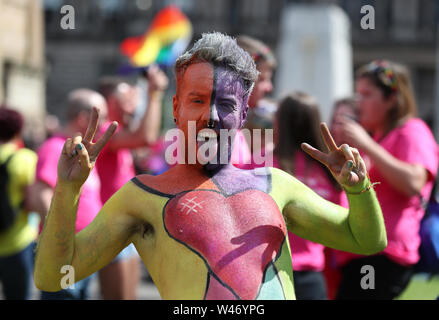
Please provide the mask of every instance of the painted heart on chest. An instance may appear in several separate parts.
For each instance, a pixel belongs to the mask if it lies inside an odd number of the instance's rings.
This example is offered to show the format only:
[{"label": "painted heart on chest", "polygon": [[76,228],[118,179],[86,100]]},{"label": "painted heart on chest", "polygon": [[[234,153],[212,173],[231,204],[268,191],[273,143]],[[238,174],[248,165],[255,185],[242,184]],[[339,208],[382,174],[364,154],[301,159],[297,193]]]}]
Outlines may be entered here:
[{"label": "painted heart on chest", "polygon": [[258,190],[248,190],[226,197],[218,192],[207,190],[194,190],[177,196],[171,199],[166,206],[164,214],[165,227],[171,237],[182,243],[201,256],[218,279],[242,299],[255,299],[258,293],[266,267],[279,253],[283,242],[286,236],[286,227],[282,215],[273,199],[267,194]]}]

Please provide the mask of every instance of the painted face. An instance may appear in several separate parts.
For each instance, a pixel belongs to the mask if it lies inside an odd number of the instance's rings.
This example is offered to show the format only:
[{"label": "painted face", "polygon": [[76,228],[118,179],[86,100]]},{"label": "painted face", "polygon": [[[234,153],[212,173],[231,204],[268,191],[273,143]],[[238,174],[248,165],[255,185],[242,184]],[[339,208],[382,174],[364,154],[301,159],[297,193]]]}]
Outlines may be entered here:
[{"label": "painted face", "polygon": [[359,78],[356,82],[356,91],[358,102],[358,114],[359,122],[364,128],[372,133],[382,129],[387,123],[388,112],[392,108],[393,104],[392,99],[386,99],[380,89],[376,86],[367,78]]},{"label": "painted face", "polygon": [[[207,142],[211,143],[208,149],[207,155],[209,159],[209,163],[205,166],[208,170],[212,170],[220,166],[221,159],[230,159],[231,151],[231,147],[230,138],[226,139],[220,139],[220,129],[235,130],[240,128],[245,120],[246,112],[246,101],[243,101],[244,89],[242,81],[238,75],[234,72],[221,67],[214,67],[209,63],[205,62],[201,62],[190,65],[186,70],[179,84],[179,90],[178,95],[174,96],[174,117],[176,118],[178,127],[184,132],[186,141],[186,146],[193,142],[189,133],[190,129],[190,122],[195,123],[197,143],[197,155],[199,149]],[[218,139],[207,139],[208,135],[206,128],[210,128],[214,130]],[[210,163],[215,156],[217,165]]]},{"label": "painted face", "polygon": [[256,82],[249,101],[249,105],[251,108],[255,107],[260,100],[273,90],[272,77],[273,70],[267,62],[263,61],[263,62],[258,63],[257,68],[260,73],[257,82]]}]

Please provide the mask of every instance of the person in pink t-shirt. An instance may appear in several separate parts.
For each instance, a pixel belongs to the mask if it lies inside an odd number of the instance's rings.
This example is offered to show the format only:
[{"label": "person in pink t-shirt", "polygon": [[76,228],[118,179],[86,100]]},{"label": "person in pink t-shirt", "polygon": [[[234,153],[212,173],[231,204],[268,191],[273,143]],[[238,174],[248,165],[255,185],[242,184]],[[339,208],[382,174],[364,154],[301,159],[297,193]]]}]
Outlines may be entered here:
[{"label": "person in pink t-shirt", "polygon": [[[44,183],[53,190],[55,186],[57,177],[56,167],[57,169],[58,158],[61,153],[64,144],[69,135],[63,132],[54,135],[43,143],[38,150],[38,159],[36,177],[37,183]],[[78,207],[78,211],[75,231],[78,232],[85,228],[94,218],[102,206],[102,202],[100,200],[100,181],[96,170],[93,170],[83,187],[84,193],[81,197]],[[40,231],[43,225],[40,224]]]},{"label": "person in pink t-shirt", "polygon": [[[119,123],[118,129],[109,142],[104,148],[96,162],[96,166],[101,182],[101,199],[104,203],[119,189],[136,175],[133,158],[131,151],[137,148],[154,145],[159,137],[161,122],[161,108],[164,92],[168,85],[168,78],[156,65],[150,65],[147,72],[148,86],[148,97],[147,108],[142,117],[139,124],[135,130],[131,130],[130,125],[138,104],[138,93],[136,88],[123,80],[112,78],[105,78],[101,80],[99,91],[104,95],[108,105],[108,121],[115,121]],[[111,264],[100,270],[99,274],[102,294],[105,299],[113,300],[136,299],[137,286],[140,278],[140,259],[132,243],[122,251]],[[105,125],[100,127],[98,137],[103,134],[110,124],[109,122]],[[116,277],[119,281],[113,281]]]},{"label": "person in pink t-shirt", "polygon": [[[273,90],[272,77],[274,71],[277,65],[276,59],[271,49],[265,44],[259,40],[245,35],[239,35],[236,40],[239,46],[250,54],[256,65],[257,70],[259,73],[258,77],[251,94],[248,102],[250,115],[255,109],[260,107],[260,103],[263,98]],[[245,137],[241,130],[238,130],[234,141],[234,146],[232,152],[231,163],[235,166],[242,169],[252,169],[252,168],[264,166],[264,164],[255,164],[254,158],[252,154],[252,147],[251,143],[253,138],[253,131],[251,127],[248,127],[246,122],[245,127],[250,134],[250,137]]]},{"label": "person in pink t-shirt", "polygon": [[[369,161],[369,174],[371,182],[381,182],[375,188],[383,212],[388,238],[388,246],[381,254],[369,257],[355,256],[341,252],[337,258],[342,266],[342,278],[338,294],[338,299],[394,299],[407,287],[413,273],[413,267],[419,259],[418,249],[420,244],[419,228],[424,212],[421,199],[428,199],[431,192],[438,168],[439,153],[437,144],[430,130],[422,120],[416,117],[417,112],[408,72],[404,66],[386,61],[376,60],[360,68],[356,77],[356,91],[358,98],[359,124],[349,119],[344,120],[342,132],[345,140],[352,146],[356,147]],[[366,275],[360,272],[363,265],[373,266],[375,276],[374,290],[363,290],[360,284],[361,278]]]},{"label": "person in pink t-shirt", "polygon": [[[346,118],[357,121],[358,117],[357,105],[354,97],[344,97],[346,98],[341,98],[335,101],[332,111],[332,116],[330,122],[330,130],[337,145],[341,145],[347,143],[344,139],[343,130],[343,124],[342,120]],[[334,300],[336,296],[340,282],[341,276],[340,269],[337,263],[340,251],[327,247],[325,249],[325,268],[323,272],[326,282],[328,293],[328,299]],[[347,208],[348,208],[347,198],[345,193],[341,192],[338,204],[342,205]]]},{"label": "person in pink t-shirt", "polygon": [[[248,170],[263,167],[273,167],[273,151],[274,147],[273,138],[273,128],[274,116],[277,109],[277,103],[266,104],[261,105],[257,108],[249,109],[246,121],[246,128],[238,132],[242,133],[241,137],[246,146],[249,146],[248,151],[245,153],[246,157],[244,161],[242,161],[243,157],[239,160],[241,161],[233,162],[233,151],[232,154],[232,164],[241,169]],[[236,138],[235,140],[234,151],[236,147]]]},{"label": "person in pink t-shirt", "polygon": [[[340,202],[341,188],[327,169],[318,162],[304,153],[301,148],[301,143],[304,142],[324,148],[319,131],[320,117],[318,105],[314,98],[304,93],[294,92],[281,100],[275,116],[275,129],[274,136],[275,144],[273,166],[281,169],[293,175],[319,195],[327,200],[337,204]],[[320,300],[327,299],[327,290],[325,280],[322,272],[325,264],[324,246],[301,238],[289,231],[288,235],[292,254],[295,292],[298,300]]]},{"label": "person in pink t-shirt", "polygon": [[[50,205],[57,178],[57,167],[59,158],[65,142],[68,137],[78,132],[85,134],[89,121],[91,112],[93,107],[97,107],[102,115],[102,119],[106,119],[107,107],[104,98],[97,92],[87,89],[77,89],[69,94],[67,104],[67,123],[63,130],[57,133],[44,142],[38,150],[38,158],[35,183],[30,187],[29,198],[30,205],[33,210],[40,213],[41,218],[40,227],[40,233],[44,223],[46,214],[49,210]],[[92,170],[90,175],[83,187],[84,192],[80,197],[75,228],[75,232],[77,233],[86,227],[95,217],[101,208],[102,204],[100,194],[101,187],[99,177],[96,170]],[[41,292],[41,298],[45,300],[76,299],[87,299],[90,277],[79,282],[74,289],[69,288],[56,293],[48,292]]]}]

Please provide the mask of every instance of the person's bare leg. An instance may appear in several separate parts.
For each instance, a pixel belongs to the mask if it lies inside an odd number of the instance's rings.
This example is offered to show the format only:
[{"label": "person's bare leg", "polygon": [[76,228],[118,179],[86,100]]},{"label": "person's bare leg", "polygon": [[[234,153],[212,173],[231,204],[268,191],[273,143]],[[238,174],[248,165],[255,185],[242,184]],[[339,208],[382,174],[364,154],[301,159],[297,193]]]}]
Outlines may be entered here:
[{"label": "person's bare leg", "polygon": [[125,300],[129,299],[127,290],[128,276],[129,270],[127,261],[116,261],[107,266],[99,271],[99,279],[101,291],[102,298],[105,300]]},{"label": "person's bare leg", "polygon": [[125,268],[128,270],[126,285],[127,285],[126,290],[128,298],[128,299],[132,300],[136,300],[137,298],[137,291],[140,279],[140,264],[139,257],[136,255],[125,261],[129,267]]}]

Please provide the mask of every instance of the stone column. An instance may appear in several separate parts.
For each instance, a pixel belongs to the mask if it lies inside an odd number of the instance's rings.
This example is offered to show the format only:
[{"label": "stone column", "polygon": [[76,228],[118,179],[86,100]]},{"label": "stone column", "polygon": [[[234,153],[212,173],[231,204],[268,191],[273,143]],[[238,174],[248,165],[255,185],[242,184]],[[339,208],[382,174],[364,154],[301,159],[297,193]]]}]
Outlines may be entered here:
[{"label": "stone column", "polygon": [[350,20],[341,8],[331,5],[290,5],[285,8],[281,20],[279,48],[278,46],[279,67],[276,73],[275,92],[276,97],[280,98],[293,90],[303,91],[316,97],[321,107],[321,116],[324,121],[329,121],[334,100],[340,98],[353,95],[353,74],[352,51],[350,35]]}]

